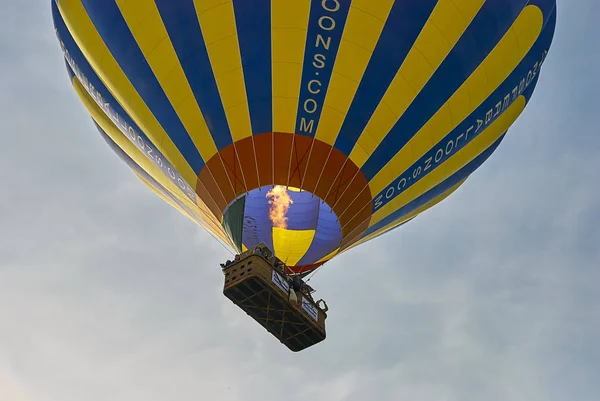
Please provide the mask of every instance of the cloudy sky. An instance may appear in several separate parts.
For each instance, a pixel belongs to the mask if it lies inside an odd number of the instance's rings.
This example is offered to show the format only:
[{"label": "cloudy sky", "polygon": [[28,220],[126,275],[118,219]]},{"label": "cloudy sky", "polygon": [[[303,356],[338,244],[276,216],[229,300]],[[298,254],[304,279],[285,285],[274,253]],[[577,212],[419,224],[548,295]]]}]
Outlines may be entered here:
[{"label": "cloudy sky", "polygon": [[208,235],[149,192],[103,142],[73,92],[53,32],[49,0],[0,0],[0,279],[0,401],[157,401],[169,400],[270,401],[476,401],[597,401],[600,397],[600,205],[600,136],[597,131],[600,102],[599,2],[595,0],[560,0],[556,36],[532,102],[493,157],[451,198],[399,230],[336,258],[310,281],[330,305],[327,341],[298,355],[291,353],[222,296],[219,263],[230,255]]}]

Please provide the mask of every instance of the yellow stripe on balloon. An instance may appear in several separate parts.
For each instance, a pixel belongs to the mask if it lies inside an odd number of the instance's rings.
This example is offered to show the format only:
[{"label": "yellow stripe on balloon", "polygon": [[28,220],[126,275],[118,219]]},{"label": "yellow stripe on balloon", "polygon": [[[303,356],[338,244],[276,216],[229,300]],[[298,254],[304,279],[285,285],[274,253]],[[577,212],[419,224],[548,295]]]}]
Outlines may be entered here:
[{"label": "yellow stripe on balloon", "polygon": [[58,0],[58,7],[67,27],[84,56],[104,84],[127,113],[180,174],[192,188],[196,188],[197,176],[142,99],[116,61],[94,26],[80,0]]},{"label": "yellow stripe on balloon", "polygon": [[236,25],[233,4],[231,0],[226,1],[218,0],[209,1],[203,0],[194,0],[197,15],[217,85],[234,142],[252,135],[249,110]]},{"label": "yellow stripe on balloon", "polygon": [[354,0],[351,5],[333,70],[332,76],[327,92],[322,113],[316,133],[316,138],[333,146],[336,140],[343,123],[382,31],[394,1],[395,0]]},{"label": "yellow stripe on balloon", "polygon": [[463,148],[435,169],[415,183],[402,193],[373,214],[370,224],[371,226],[377,223],[395,211],[399,209],[441,183],[459,170],[487,149],[503,135],[519,116],[527,103],[525,99],[521,94],[511,106],[481,133]]},{"label": "yellow stripe on balloon", "polygon": [[155,165],[121,132],[98,106],[94,100],[89,95],[78,79],[74,77],[73,82],[74,88],[82,103],[94,120],[115,143],[142,168],[159,183],[170,193],[189,208],[198,212],[198,217],[194,218],[182,210],[178,205],[173,205],[185,215],[193,219],[196,223],[228,243],[225,236],[222,228],[218,221],[201,199],[196,196],[197,205],[193,204],[181,190]]},{"label": "yellow stripe on balloon", "polygon": [[130,30],[154,74],[204,161],[206,162],[218,151],[181,65],[162,20],[158,9],[154,1],[150,0],[135,1],[121,0],[115,0]]},{"label": "yellow stripe on balloon", "polygon": [[[437,4],[403,63],[372,116],[351,153],[349,158],[360,168],[372,154],[433,75],[453,48],[479,11],[485,0],[465,0],[460,2],[460,9],[455,0],[440,0]],[[414,138],[426,142],[425,146],[429,146],[429,136]]]},{"label": "yellow stripe on balloon", "polygon": [[404,171],[417,160],[430,150],[432,144],[438,143],[453,129],[457,126],[485,101],[512,72],[529,51],[537,39],[543,26],[543,14],[537,6],[527,6],[522,12],[502,39],[482,63],[445,104],[369,183],[371,193],[377,194],[398,176],[398,172]]},{"label": "yellow stripe on balloon", "polygon": [[273,248],[275,255],[287,265],[290,266],[295,266],[302,258],[306,253],[310,247],[314,238],[316,231],[314,230],[290,230],[273,226],[272,230]]},{"label": "yellow stripe on balloon", "polygon": [[311,1],[307,0],[272,0],[271,7],[272,29],[273,119],[273,130],[277,132],[294,133],[296,120],[297,110],[300,93],[302,73]]}]

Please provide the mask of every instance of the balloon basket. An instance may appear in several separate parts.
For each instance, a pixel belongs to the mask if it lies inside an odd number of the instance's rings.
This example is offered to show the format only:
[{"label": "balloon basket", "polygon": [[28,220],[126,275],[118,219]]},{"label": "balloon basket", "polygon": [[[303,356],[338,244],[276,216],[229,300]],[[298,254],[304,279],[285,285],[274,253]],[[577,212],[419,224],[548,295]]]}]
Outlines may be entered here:
[{"label": "balloon basket", "polygon": [[326,314],[312,299],[299,292],[297,294],[290,286],[290,279],[285,273],[276,269],[273,264],[261,255],[251,251],[241,255],[240,259],[224,268],[223,272],[225,277],[223,294],[262,326],[282,343],[292,351],[297,352],[312,346],[322,341],[326,338],[325,324]]}]

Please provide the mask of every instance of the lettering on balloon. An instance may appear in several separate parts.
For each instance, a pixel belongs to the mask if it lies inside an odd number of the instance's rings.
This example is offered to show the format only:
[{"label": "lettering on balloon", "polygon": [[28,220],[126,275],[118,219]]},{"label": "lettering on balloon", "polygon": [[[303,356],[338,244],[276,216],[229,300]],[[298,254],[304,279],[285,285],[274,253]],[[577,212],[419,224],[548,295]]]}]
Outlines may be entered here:
[{"label": "lettering on balloon", "polygon": [[58,39],[62,49],[65,59],[83,87],[94,101],[119,130],[156,166],[195,204],[197,205],[197,199],[195,191],[192,188],[147,137],[132,122],[128,117],[118,113],[107,99],[107,97],[96,88],[82,71],[57,33]]},{"label": "lettering on balloon", "polygon": [[338,49],[350,2],[346,0],[313,0],[313,7],[317,7],[311,14],[311,26],[308,33],[305,65],[303,70],[302,85],[298,108],[296,132],[314,136],[325,97],[325,93],[331,76],[336,53]]},{"label": "lettering on balloon", "polygon": [[373,198],[372,208],[374,212],[381,208],[428,174],[454,155],[482,132],[491,124],[507,109],[513,104],[516,100],[532,83],[537,76],[547,54],[547,49],[541,57],[509,91],[501,96],[496,103],[490,103],[491,107],[480,114],[471,115],[471,120],[464,123],[446,137],[430,150],[418,161]]}]

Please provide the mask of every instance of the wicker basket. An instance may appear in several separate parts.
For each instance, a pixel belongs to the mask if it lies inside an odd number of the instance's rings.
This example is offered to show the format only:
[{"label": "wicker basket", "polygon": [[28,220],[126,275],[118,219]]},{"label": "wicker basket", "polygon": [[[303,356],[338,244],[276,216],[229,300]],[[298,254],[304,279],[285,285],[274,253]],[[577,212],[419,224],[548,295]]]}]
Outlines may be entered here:
[{"label": "wicker basket", "polygon": [[264,327],[290,349],[295,352],[302,350],[326,339],[325,325],[326,313],[318,307],[313,300],[301,294],[297,293],[297,302],[290,301],[290,289],[287,277],[283,272],[276,270],[270,262],[262,256],[251,252],[242,253],[240,260],[230,265],[224,269],[225,280],[223,294]]}]

